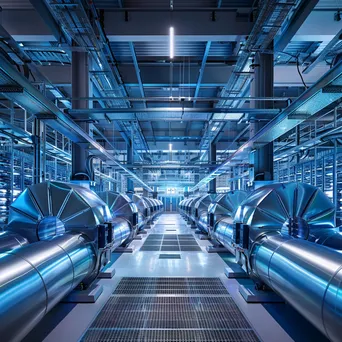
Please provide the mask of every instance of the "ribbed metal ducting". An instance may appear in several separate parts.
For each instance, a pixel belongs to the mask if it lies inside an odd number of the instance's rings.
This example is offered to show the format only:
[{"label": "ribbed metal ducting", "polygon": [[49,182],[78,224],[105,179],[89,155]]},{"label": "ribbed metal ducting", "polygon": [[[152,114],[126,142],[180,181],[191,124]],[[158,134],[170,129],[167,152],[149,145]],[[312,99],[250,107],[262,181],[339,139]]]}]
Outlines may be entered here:
[{"label": "ribbed metal ducting", "polygon": [[8,221],[8,231],[16,233],[27,239],[31,243],[36,241],[49,239],[54,236],[62,234],[66,232],[75,232],[82,233],[88,237],[90,241],[96,242],[98,237],[98,225],[111,221],[112,217],[107,206],[95,193],[88,189],[79,185],[59,182],[46,182],[29,186],[25,190],[11,206]]},{"label": "ribbed metal ducting", "polygon": [[115,217],[119,217],[126,220],[130,223],[132,232],[130,233],[132,238],[138,227],[138,209],[135,203],[126,195],[121,193],[109,191],[104,192],[99,192],[98,195],[108,206],[112,216]]},{"label": "ribbed metal ducting", "polygon": [[235,222],[246,224],[250,227],[250,238],[253,242],[261,235],[266,232],[277,231],[294,236],[315,241],[321,233],[322,229],[331,229],[335,227],[335,208],[333,204],[325,194],[319,189],[308,184],[300,183],[293,183],[281,184],[277,183],[256,189],[241,205],[236,212]]},{"label": "ribbed metal ducting", "polygon": [[153,199],[147,197],[143,197],[146,202],[148,203],[150,210],[151,215],[151,219],[152,219],[157,215],[157,211],[156,204],[154,203]]},{"label": "ribbed metal ducting", "polygon": [[188,219],[192,221],[194,224],[195,220],[195,206],[198,200],[199,201],[201,198],[201,196],[197,196],[193,198],[188,202],[186,210],[187,211]]},{"label": "ribbed metal ducting", "polygon": [[[246,270],[259,286],[264,285],[268,286],[281,296],[332,341],[337,342],[341,341],[342,321],[342,254],[334,249],[339,243],[341,248],[341,234],[333,228],[335,221],[335,213],[334,206],[327,196],[319,189],[307,184],[297,183],[267,185],[256,190],[238,207],[233,224],[230,217],[224,226],[225,219],[221,220],[218,225],[223,227],[218,235],[220,242],[235,253],[240,263],[245,266]],[[326,245],[321,247],[318,243]]]},{"label": "ribbed metal ducting", "polygon": [[229,235],[227,229],[232,229],[232,226],[236,212],[241,204],[247,197],[247,192],[239,190],[231,191],[225,194],[221,194],[217,196],[214,202],[209,206],[208,211],[208,222],[209,232],[211,236],[222,243]]},{"label": "ribbed metal ducting", "polygon": [[207,194],[203,196],[195,203],[194,210],[194,212],[193,217],[194,215],[195,222],[198,227],[198,228],[207,233],[208,232],[207,225],[208,209],[214,200],[216,196],[217,195],[211,194]]},{"label": "ribbed metal ducting", "polygon": [[151,215],[151,211],[149,205],[143,197],[138,195],[134,194],[132,198],[133,201],[136,205],[138,209],[139,220],[139,229],[142,229],[144,226],[150,219]]}]

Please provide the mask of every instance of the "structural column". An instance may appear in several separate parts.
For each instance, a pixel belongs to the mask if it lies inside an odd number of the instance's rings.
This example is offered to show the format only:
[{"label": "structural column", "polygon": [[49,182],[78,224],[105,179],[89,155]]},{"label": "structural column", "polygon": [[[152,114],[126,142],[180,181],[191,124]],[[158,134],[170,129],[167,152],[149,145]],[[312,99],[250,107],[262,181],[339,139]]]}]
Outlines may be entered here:
[{"label": "structural column", "polygon": [[37,184],[45,181],[45,139],[45,125],[40,119],[35,119],[34,124],[34,134],[32,138],[34,149],[34,167],[33,184]]},{"label": "structural column", "polygon": [[[89,97],[89,71],[88,52],[72,52],[72,99],[73,97],[72,106],[73,109],[89,109],[89,100],[79,100],[79,98],[85,97]],[[89,175],[86,167],[88,154],[86,147],[80,144],[72,143],[72,180],[90,180],[90,175]],[[89,132],[89,123],[85,122],[82,122],[78,124],[84,131]]]},{"label": "structural column", "polygon": [[[133,154],[132,141],[128,141],[130,142],[127,145],[127,165],[132,165],[133,163]],[[126,192],[128,196],[132,197],[134,193],[134,184],[132,180],[128,178],[127,179],[127,190]]]},{"label": "structural column", "polygon": [[[211,171],[213,171],[216,167],[216,144],[212,143],[210,144],[209,157],[209,162],[211,165]],[[208,193],[211,194],[216,194],[216,178],[213,178],[209,183]]]},{"label": "structural column", "polygon": [[[255,59],[255,65],[254,80],[251,87],[251,95],[255,97],[273,97],[274,67],[273,54],[267,54],[257,53]],[[251,155],[251,162],[254,166],[250,179],[254,181],[273,181],[273,143],[269,143],[264,146],[256,149]],[[254,136],[266,123],[265,118],[261,113],[260,117],[256,115],[251,121],[250,126],[250,137]],[[273,108],[273,103],[270,101],[251,101],[251,106],[258,109],[268,109]]]},{"label": "structural column", "polygon": [[152,195],[153,199],[157,199],[158,197],[157,187],[155,185],[153,188],[153,194]]}]

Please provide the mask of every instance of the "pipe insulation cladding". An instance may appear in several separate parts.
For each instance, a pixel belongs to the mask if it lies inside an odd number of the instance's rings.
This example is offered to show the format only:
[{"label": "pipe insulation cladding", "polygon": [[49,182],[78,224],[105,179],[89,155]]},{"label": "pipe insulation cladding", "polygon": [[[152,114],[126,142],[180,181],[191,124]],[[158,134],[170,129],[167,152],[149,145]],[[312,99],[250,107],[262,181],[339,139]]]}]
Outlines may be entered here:
[{"label": "pipe insulation cladding", "polygon": [[42,241],[0,254],[0,323],[0,335],[2,341],[13,342],[22,340],[43,317],[64,297],[68,294],[80,283],[95,272],[96,258],[92,244],[88,242],[82,234],[66,234],[49,240]]}]

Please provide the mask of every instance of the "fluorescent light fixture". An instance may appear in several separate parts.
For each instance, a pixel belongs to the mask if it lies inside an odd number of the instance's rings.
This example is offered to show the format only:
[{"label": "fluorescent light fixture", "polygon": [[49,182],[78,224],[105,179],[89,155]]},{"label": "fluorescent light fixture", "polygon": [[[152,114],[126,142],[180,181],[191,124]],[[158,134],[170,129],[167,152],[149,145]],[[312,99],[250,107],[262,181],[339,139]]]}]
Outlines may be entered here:
[{"label": "fluorescent light fixture", "polygon": [[170,39],[170,59],[173,59],[174,57],[174,28],[172,27],[171,26],[169,31]]},{"label": "fluorescent light fixture", "polygon": [[169,147],[169,152],[172,152],[172,144],[170,142]]}]

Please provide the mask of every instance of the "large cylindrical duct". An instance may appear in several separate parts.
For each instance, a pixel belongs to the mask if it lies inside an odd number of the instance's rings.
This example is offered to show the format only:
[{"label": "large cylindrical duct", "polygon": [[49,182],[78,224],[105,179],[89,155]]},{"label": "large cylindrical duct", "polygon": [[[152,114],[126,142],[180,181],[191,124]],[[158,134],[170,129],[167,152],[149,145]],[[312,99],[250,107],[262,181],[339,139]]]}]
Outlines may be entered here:
[{"label": "large cylindrical duct", "polygon": [[143,229],[144,225],[150,220],[151,213],[150,208],[148,204],[143,197],[136,194],[135,193],[132,197],[133,202],[135,203],[138,209],[139,215],[139,229]]},{"label": "large cylindrical duct", "polygon": [[281,296],[300,313],[328,337],[331,341],[340,342],[342,329],[342,255],[334,250],[311,242],[277,234],[263,236],[253,247],[250,258],[251,268],[255,276],[271,288]]},{"label": "large cylindrical duct", "polygon": [[193,217],[198,228],[204,232],[208,234],[208,230],[207,226],[208,224],[207,220],[208,214],[208,209],[214,200],[216,196],[215,194],[207,194],[203,196],[195,203]]},{"label": "large cylindrical duct", "polygon": [[210,233],[212,237],[228,248],[228,246],[231,247],[233,236],[233,227],[234,219],[236,212],[241,204],[247,197],[247,192],[239,190],[231,191],[225,194],[218,195],[216,199],[208,209],[208,225]]},{"label": "large cylindrical duct", "polygon": [[219,237],[220,242],[235,253],[242,264],[246,263],[246,269],[257,283],[265,284],[281,296],[299,312],[325,334],[332,341],[341,341],[342,321],[342,256],[339,251],[320,245],[325,244],[336,247],[341,240],[340,234],[334,229],[335,213],[334,206],[327,196],[319,189],[307,184],[297,183],[267,185],[256,190],[238,207],[233,223],[231,218],[221,220],[218,224],[215,232]]},{"label": "large cylindrical duct", "polygon": [[10,211],[7,230],[19,234],[28,240],[30,243],[42,240],[50,239],[57,235],[63,234],[67,231],[82,233],[88,237],[90,241],[97,245],[98,233],[98,225],[111,221],[112,217],[106,204],[92,191],[79,185],[59,182],[49,182],[51,181],[37,184],[27,187],[10,207]]},{"label": "large cylindrical duct", "polygon": [[1,305],[0,316],[0,332],[1,340],[8,342],[19,341],[25,337],[29,332],[44,316],[50,310],[64,297],[69,293],[80,283],[92,275],[95,270],[96,261],[95,252],[92,245],[80,234],[66,234],[50,240],[37,242],[2,254],[0,260],[0,301]]},{"label": "large cylindrical duct", "polygon": [[118,217],[126,220],[130,225],[130,240],[134,237],[138,228],[138,209],[136,205],[127,195],[120,193],[110,191],[98,192],[99,197],[108,205],[110,211],[113,218]]},{"label": "large cylindrical duct", "polygon": [[20,248],[28,244],[28,240],[24,238],[18,234],[6,231],[2,232],[0,232],[0,253],[2,253],[19,248]]},{"label": "large cylindrical duct", "polygon": [[328,197],[319,189],[308,184],[300,183],[292,183],[266,185],[254,191],[241,205],[238,209],[235,216],[234,221],[241,224],[248,225],[249,229],[249,238],[250,242],[256,241],[259,236],[265,233],[272,232],[281,232],[285,235],[296,237],[313,241],[317,240],[321,234],[325,234],[335,227],[335,207]]}]

